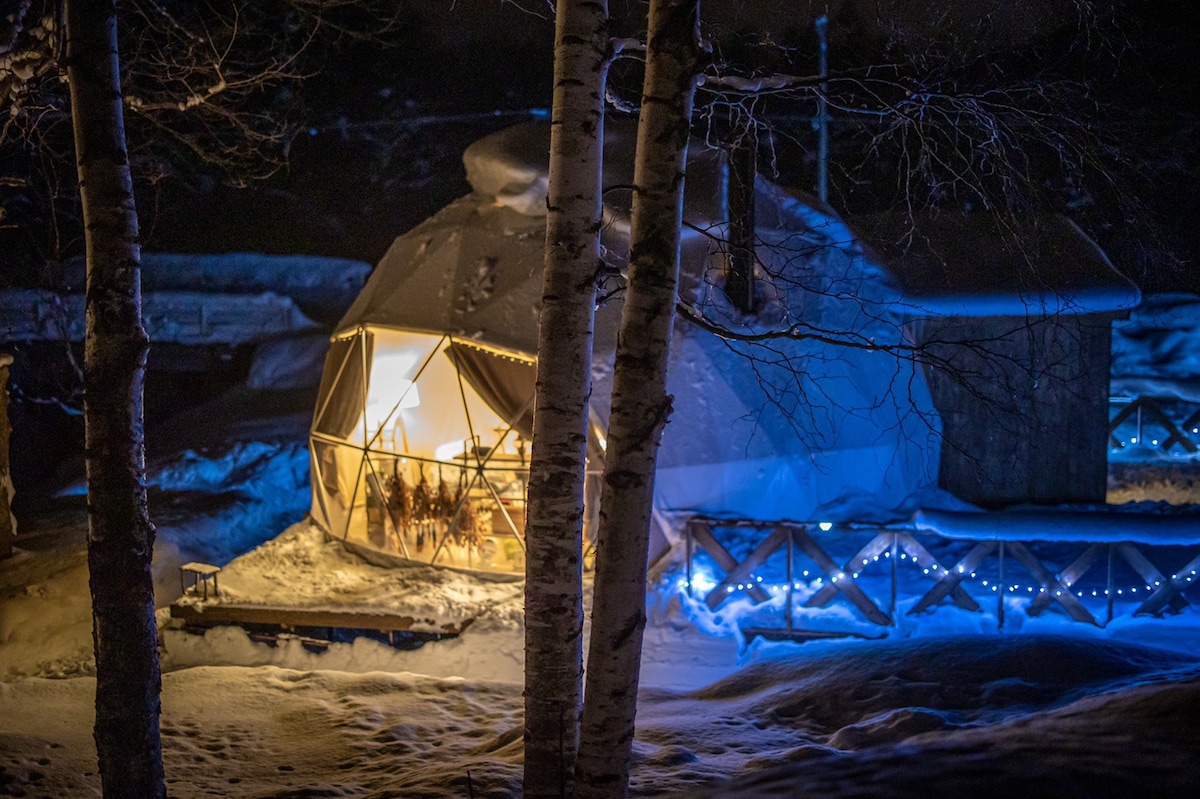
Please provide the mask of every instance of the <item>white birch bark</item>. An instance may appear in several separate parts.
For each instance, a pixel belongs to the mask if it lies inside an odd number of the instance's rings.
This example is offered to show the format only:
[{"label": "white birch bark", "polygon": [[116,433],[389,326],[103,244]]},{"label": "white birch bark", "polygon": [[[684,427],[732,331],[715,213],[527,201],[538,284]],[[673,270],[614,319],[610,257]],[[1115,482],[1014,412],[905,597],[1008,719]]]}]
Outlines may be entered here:
[{"label": "white birch bark", "polygon": [[538,370],[527,511],[525,743],[524,797],[569,797],[578,739],[582,669],[582,529],[588,408],[591,386],[592,337],[601,217],[601,153],[603,138],[604,84],[609,48],[606,0],[558,0],[545,267],[539,337]]},{"label": "white birch bark", "polygon": [[88,554],[96,667],[96,717],[94,734],[104,797],[165,797],[159,721],[161,680],[157,646],[151,561],[155,532],[148,515],[145,480],[142,399],[148,339],[141,323],[140,258],[137,218],[125,140],[116,33],[117,14],[114,0],[70,0],[67,6],[67,63],[87,256],[84,385],[85,452],[88,492]]},{"label": "white birch bark", "polygon": [[604,483],[602,492],[591,631],[575,793],[578,799],[620,798],[627,794],[645,613],[647,555],[658,445],[672,405],[666,390],[666,369],[676,301],[684,172],[699,54],[698,29],[699,0],[652,0],[650,5],[646,65],[637,143],[632,218],[630,269],[618,341]]}]

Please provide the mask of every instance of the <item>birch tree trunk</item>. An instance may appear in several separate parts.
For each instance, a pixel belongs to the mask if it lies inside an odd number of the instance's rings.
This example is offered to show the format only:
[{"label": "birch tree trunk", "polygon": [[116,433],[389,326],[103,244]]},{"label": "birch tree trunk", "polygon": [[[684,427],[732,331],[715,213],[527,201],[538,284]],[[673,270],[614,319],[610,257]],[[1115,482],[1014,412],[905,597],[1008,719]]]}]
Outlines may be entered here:
[{"label": "birch tree trunk", "polygon": [[588,411],[591,383],[592,338],[601,217],[601,154],[603,138],[604,84],[609,48],[606,0],[559,0],[557,10],[546,251],[538,356],[538,372],[527,510],[527,556],[525,606],[526,642],[524,797],[569,797],[578,740],[582,670],[582,530]]},{"label": "birch tree trunk", "polygon": [[578,799],[623,798],[627,792],[645,614],[647,556],[658,445],[671,408],[665,380],[676,298],[684,173],[699,53],[698,30],[699,0],[654,0],[650,3],[646,63],[636,155],[629,281],[625,296],[615,364],[613,397],[601,504],[590,641],[576,783]]},{"label": "birch tree trunk", "polygon": [[136,212],[125,143],[116,32],[116,8],[113,0],[69,0],[67,8],[67,62],[87,256],[85,353],[84,358],[86,468],[88,489],[88,554],[96,667],[96,720],[94,732],[104,797],[165,797],[159,724],[161,678],[157,649],[151,564],[154,530],[148,518],[145,482],[142,395],[148,340],[141,323],[140,258]]}]

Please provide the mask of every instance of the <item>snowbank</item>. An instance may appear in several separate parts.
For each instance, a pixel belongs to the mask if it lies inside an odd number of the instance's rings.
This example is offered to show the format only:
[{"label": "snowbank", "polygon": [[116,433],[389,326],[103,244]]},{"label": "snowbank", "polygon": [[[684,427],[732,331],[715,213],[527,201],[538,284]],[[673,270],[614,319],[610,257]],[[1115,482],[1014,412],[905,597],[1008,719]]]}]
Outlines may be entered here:
[{"label": "snowbank", "polygon": [[[864,796],[876,797],[991,796],[1023,790],[1027,796],[1189,796],[1200,773],[1200,730],[1193,709],[1200,697],[1196,660],[1144,647],[1040,637],[965,636],[909,642],[843,645],[796,652],[785,659],[749,668],[711,687],[692,692],[642,692],[631,782],[634,797],[693,791],[733,777],[735,782],[710,789],[704,796]],[[518,797],[521,766],[521,685],[396,674],[203,667],[165,674],[163,688],[164,758],[172,796],[327,796]],[[30,680],[0,685],[0,770],[5,791],[43,797],[82,796],[98,789],[90,733],[93,680]]]},{"label": "snowbank", "polygon": [[1132,542],[1155,545],[1200,545],[1200,516],[1058,509],[1031,511],[1016,510],[992,513],[921,510],[914,515],[913,526],[918,531],[935,533],[944,538],[969,541],[1044,541],[1086,543],[1111,543]]}]

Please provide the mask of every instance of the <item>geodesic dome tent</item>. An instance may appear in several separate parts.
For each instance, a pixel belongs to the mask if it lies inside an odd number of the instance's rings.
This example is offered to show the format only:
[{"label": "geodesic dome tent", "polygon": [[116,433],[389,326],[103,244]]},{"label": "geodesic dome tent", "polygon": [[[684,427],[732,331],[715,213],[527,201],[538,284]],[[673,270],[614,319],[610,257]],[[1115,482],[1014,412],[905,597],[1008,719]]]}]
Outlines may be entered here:
[{"label": "geodesic dome tent", "polygon": [[541,255],[544,224],[470,196],[458,201],[395,242],[337,329],[327,360],[311,437],[315,519],[331,534],[360,546],[410,559],[484,571],[523,571],[524,483],[532,418]]},{"label": "geodesic dome tent", "polygon": [[[464,157],[474,191],[395,241],[334,333],[312,428],[313,517],[327,532],[361,549],[439,565],[503,573],[523,573],[524,498],[541,294],[548,125],[524,125],[495,134],[471,146]],[[659,526],[651,553],[667,548],[674,519],[694,515],[797,521],[892,519],[910,514],[920,493],[936,483],[938,422],[922,378],[911,361],[865,347],[833,348],[820,336],[793,335],[797,317],[839,330],[855,341],[898,342],[902,332],[891,311],[896,296],[888,275],[863,256],[849,230],[834,217],[760,179],[756,190],[762,309],[751,318],[731,309],[722,292],[724,167],[721,155],[697,146],[689,157],[679,295],[698,325],[681,319],[676,326],[667,382],[675,407],[664,434],[655,486]],[[589,472],[597,472],[602,458],[620,292],[597,311]],[[628,250],[628,189],[606,191],[603,245],[614,272],[623,268]],[[633,132],[610,124],[605,140],[605,186],[629,186],[633,161]],[[590,491],[589,514],[595,516],[597,491]]]}]

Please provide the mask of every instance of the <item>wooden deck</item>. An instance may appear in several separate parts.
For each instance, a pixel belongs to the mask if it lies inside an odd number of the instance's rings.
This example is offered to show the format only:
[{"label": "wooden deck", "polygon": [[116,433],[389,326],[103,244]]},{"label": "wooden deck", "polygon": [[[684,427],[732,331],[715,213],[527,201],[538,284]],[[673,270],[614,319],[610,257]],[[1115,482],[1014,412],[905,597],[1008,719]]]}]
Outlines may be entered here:
[{"label": "wooden deck", "polygon": [[439,624],[405,615],[364,608],[339,610],[268,606],[236,603],[210,602],[198,603],[186,601],[171,604],[170,617],[182,621],[187,627],[197,631],[220,626],[239,626],[254,634],[302,633],[305,637],[315,640],[333,641],[373,633],[395,646],[402,637],[406,642],[437,640],[456,637],[470,626],[474,619],[467,618],[456,622]]}]

